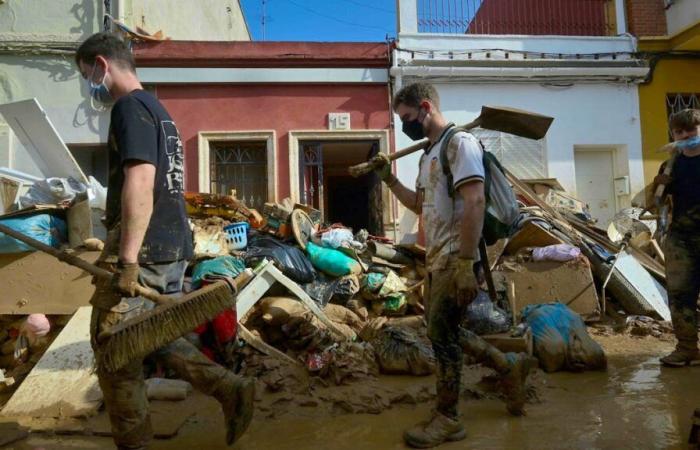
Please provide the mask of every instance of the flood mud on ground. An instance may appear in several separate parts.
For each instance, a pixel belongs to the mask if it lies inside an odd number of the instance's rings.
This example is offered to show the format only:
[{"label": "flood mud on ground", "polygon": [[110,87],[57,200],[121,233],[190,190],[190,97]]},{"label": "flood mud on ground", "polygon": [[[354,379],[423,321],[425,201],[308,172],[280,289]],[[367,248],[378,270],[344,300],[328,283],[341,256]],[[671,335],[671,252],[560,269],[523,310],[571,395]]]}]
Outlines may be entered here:
[{"label": "flood mud on ground", "polygon": [[[606,349],[609,365],[607,372],[534,374],[526,418],[508,417],[503,403],[488,383],[489,371],[475,366],[465,367],[464,394],[460,409],[468,434],[467,441],[443,445],[444,449],[482,448],[495,449],[592,449],[648,448],[685,449],[693,409],[700,405],[697,384],[700,377],[700,368],[665,369],[660,366],[658,357],[673,349],[673,340],[591,331],[591,335]],[[284,387],[285,381],[277,378],[278,392],[269,392],[261,379],[255,418],[248,432],[234,448],[250,450],[334,449],[404,449],[401,436],[404,429],[428,416],[433,404],[434,386],[432,377],[397,376],[355,381],[346,386],[327,385],[316,380],[296,378],[292,371],[282,371],[295,387]],[[224,433],[218,404],[212,399],[197,394],[187,401],[193,414],[180,429],[176,438],[154,440],[152,450],[224,449]],[[54,433],[33,433],[28,440],[6,447],[19,450],[54,449],[95,449],[112,448],[111,438],[104,437],[62,435]]]}]

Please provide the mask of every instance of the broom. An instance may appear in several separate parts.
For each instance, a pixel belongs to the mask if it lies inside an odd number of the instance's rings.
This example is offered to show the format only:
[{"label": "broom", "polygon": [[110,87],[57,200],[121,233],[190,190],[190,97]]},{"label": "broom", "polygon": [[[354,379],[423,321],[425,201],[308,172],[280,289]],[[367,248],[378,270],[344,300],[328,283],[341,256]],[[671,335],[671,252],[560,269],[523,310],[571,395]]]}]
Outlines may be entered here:
[{"label": "broom", "polygon": [[[134,360],[141,359],[194,329],[201,324],[212,319],[225,310],[234,306],[237,288],[250,278],[239,277],[232,285],[225,281],[219,281],[184,296],[178,298],[162,295],[152,289],[137,285],[136,290],[137,294],[156,303],[157,307],[137,316],[122,322],[101,332],[97,337],[100,348],[96,355],[98,365],[111,372],[118,370]],[[114,274],[65,251],[61,251],[0,224],[0,232],[20,241],[38,250],[53,256],[61,261],[84,270],[97,278],[111,280]]]}]

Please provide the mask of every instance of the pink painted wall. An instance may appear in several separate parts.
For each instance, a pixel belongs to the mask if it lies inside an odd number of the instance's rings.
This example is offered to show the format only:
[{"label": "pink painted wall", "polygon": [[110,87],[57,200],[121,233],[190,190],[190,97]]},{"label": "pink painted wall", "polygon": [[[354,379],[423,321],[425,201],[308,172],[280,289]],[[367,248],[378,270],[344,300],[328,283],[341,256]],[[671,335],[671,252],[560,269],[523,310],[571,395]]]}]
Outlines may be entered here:
[{"label": "pink painted wall", "polygon": [[328,130],[327,118],[328,112],[349,112],[351,116],[351,126],[353,130],[366,129],[388,129],[390,125],[389,94],[387,85],[289,85],[163,85],[157,87],[157,95],[176,122],[185,147],[186,190],[198,191],[198,133],[202,131],[242,131],[275,130],[277,139],[276,148],[278,160],[278,198],[282,199],[290,195],[289,178],[289,130]]}]

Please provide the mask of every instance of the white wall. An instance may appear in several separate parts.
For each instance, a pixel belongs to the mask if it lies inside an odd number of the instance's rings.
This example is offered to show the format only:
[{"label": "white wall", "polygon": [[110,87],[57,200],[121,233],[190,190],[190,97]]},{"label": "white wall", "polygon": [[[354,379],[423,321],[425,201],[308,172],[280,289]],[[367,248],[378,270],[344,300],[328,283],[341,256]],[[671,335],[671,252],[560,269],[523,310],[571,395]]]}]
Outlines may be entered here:
[{"label": "white wall", "polygon": [[668,9],[666,13],[668,32],[668,34],[672,36],[690,26],[700,21],[700,2],[697,0],[674,0],[672,5]]},{"label": "white wall", "polygon": [[[441,98],[441,108],[448,119],[459,124],[467,123],[478,115],[482,105],[495,105],[516,107],[551,116],[555,119],[546,138],[549,177],[557,178],[567,191],[576,194],[576,183],[574,161],[574,146],[615,146],[627,151],[631,189],[633,194],[643,189],[643,171],[641,149],[641,137],[638,113],[639,109],[637,85],[593,84],[581,84],[566,88],[555,88],[529,83],[492,84],[444,83],[436,85]],[[413,186],[416,178],[419,153],[400,159],[397,163],[397,174],[401,181],[408,186]],[[412,141],[403,134],[397,125],[396,140],[396,149],[410,145]],[[400,125],[400,119],[395,116],[396,123]],[[411,82],[403,79],[404,84]]]}]

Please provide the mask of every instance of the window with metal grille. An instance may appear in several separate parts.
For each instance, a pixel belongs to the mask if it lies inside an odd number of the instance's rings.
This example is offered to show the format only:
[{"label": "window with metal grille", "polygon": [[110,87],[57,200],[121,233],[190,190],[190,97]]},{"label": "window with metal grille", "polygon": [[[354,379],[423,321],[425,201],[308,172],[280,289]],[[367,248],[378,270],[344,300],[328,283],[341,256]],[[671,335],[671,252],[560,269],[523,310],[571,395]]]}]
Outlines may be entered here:
[{"label": "window with metal grille", "polygon": [[[670,120],[670,116],[675,113],[687,109],[700,109],[700,93],[668,93],[666,97],[667,116]],[[670,130],[669,131],[669,143],[673,140]]]},{"label": "window with metal grille", "polygon": [[232,141],[228,142],[210,142],[211,153],[210,157],[211,165],[210,169],[211,193],[230,195],[233,190],[237,199],[245,201],[246,206],[261,210],[268,198],[267,165],[267,150],[265,141]]},{"label": "window with metal grille", "polygon": [[513,173],[517,178],[528,179],[547,178],[548,174],[546,150],[546,140],[534,140],[496,131],[481,129],[476,129],[471,132],[482,142],[486,150],[496,156],[503,166]]}]

